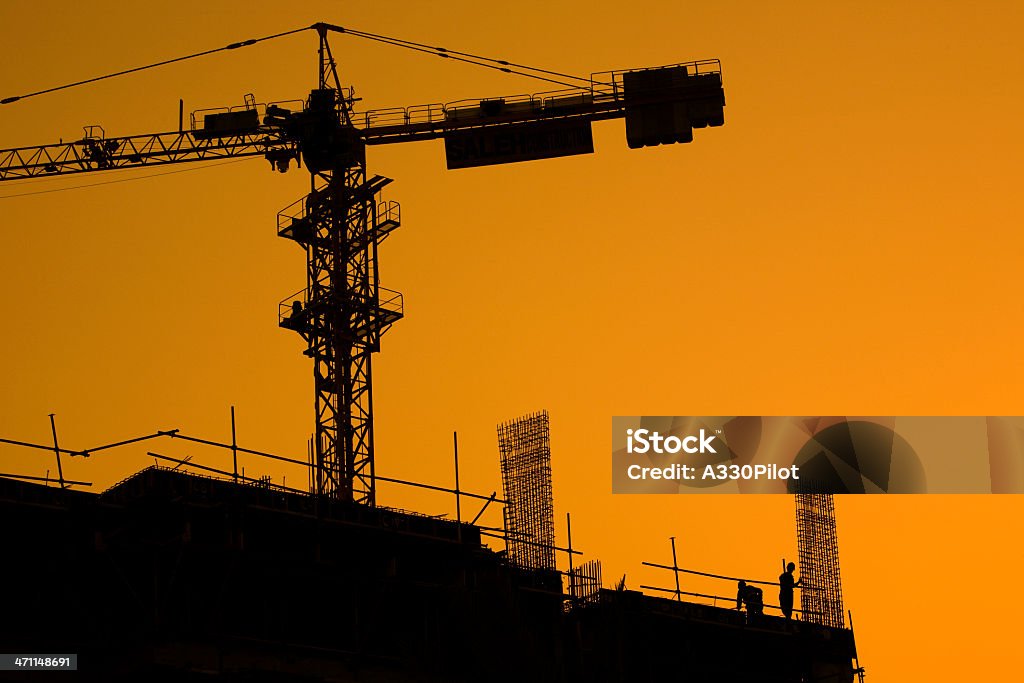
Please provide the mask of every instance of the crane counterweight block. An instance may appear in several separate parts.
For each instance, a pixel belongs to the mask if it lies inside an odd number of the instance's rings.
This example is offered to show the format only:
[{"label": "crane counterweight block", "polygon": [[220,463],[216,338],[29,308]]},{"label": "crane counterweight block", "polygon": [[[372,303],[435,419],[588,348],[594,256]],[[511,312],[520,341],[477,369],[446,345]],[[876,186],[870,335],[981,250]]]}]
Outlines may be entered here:
[{"label": "crane counterweight block", "polygon": [[624,72],[623,77],[627,142],[630,148],[692,142],[693,137],[692,129],[723,125],[725,100],[720,73],[690,73],[685,65]]}]

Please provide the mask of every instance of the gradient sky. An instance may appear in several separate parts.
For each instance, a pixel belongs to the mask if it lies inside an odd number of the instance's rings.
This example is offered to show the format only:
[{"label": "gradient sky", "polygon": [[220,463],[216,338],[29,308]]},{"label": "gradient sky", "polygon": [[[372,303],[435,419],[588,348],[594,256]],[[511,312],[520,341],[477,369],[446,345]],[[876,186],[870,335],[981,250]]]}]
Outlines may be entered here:
[{"label": "gradient sky", "polygon": [[[612,497],[608,472],[611,415],[1022,414],[1021,173],[1024,10],[1018,2],[523,2],[491,8],[473,1],[364,3],[181,0],[143,3],[4,0],[0,5],[0,98],[322,21],[575,73],[721,58],[728,104],[724,128],[696,132],[694,144],[629,151],[621,121],[595,124],[595,155],[483,169],[445,171],[442,142],[370,149],[369,171],[395,178],[385,197],[402,202],[403,227],[382,247],[382,285],[405,292],[406,317],[389,332],[374,363],[378,474],[451,484],[451,431],[459,430],[464,486],[487,493],[499,487],[494,424],[540,407],[551,411],[557,529],[564,541],[564,512],[573,512],[573,543],[604,562],[606,583],[626,572],[629,587],[671,582],[640,561],[668,562],[674,534],[683,566],[773,581],[782,556],[796,556],[791,497]],[[0,184],[0,283],[5,291],[0,352],[0,436],[46,443],[53,411],[65,446],[79,449],[169,427],[206,438],[229,439],[229,406],[236,405],[241,445],[302,456],[313,422],[311,370],[298,335],[276,328],[276,304],[304,284],[303,253],[275,234],[275,214],[308,191],[305,172],[278,175],[259,159]],[[1018,608],[1003,595],[1024,571],[1020,539],[1024,501],[1020,496],[865,497],[836,500],[845,594],[870,682],[984,677],[1017,671]],[[85,124],[102,124],[110,136],[176,129],[178,98],[192,109],[240,104],[249,91],[261,102],[305,97],[316,78],[316,36],[309,34],[0,107],[0,148],[76,139]],[[332,41],[344,82],[354,84],[363,109],[539,92],[544,84],[339,36]],[[143,447],[65,463],[65,474],[106,486],[149,463]],[[452,500],[382,486],[381,503],[434,513],[453,512]],[[45,474],[51,458],[3,447],[3,470]],[[224,467],[224,453],[154,441],[151,449]],[[246,460],[246,467],[302,486],[306,475]],[[686,579],[683,589],[729,595],[734,586]],[[65,188],[168,171],[185,172],[72,190]]]}]

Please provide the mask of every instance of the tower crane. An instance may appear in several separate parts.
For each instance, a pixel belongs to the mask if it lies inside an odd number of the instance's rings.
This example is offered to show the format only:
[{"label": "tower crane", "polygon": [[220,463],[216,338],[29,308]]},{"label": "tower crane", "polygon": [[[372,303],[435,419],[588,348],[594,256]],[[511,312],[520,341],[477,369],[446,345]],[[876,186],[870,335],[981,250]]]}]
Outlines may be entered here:
[{"label": "tower crane", "polygon": [[[311,177],[310,192],[278,215],[278,235],[300,245],[306,253],[306,287],[279,304],[279,325],[301,335],[314,366],[315,416],[315,493],[332,499],[375,505],[371,357],[379,349],[381,335],[403,316],[402,295],[378,285],[378,246],[400,223],[400,205],[379,200],[379,192],[392,180],[367,173],[365,147],[443,138],[448,169],[593,153],[592,121],[624,118],[629,148],[692,142],[694,128],[722,126],[725,101],[718,59],[594,74],[584,78],[323,23],[76,83],[0,100],[5,105],[33,96],[309,30],[318,34],[318,84],[305,101],[258,104],[250,96],[242,107],[193,113],[189,130],[124,137],[107,137],[100,127],[88,127],[82,139],[60,144],[0,150],[0,181],[240,157],[264,156],[275,170],[286,172],[293,163],[304,165]],[[354,90],[341,86],[328,35],[344,34],[558,84],[563,88],[539,94],[356,112]]]}]

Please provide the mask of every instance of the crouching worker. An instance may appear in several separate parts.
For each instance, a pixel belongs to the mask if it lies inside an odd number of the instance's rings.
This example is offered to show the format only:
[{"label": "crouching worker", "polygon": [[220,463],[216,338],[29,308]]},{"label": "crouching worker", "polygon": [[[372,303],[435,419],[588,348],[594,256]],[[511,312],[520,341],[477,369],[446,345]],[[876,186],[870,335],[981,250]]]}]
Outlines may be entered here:
[{"label": "crouching worker", "polygon": [[743,579],[738,582],[737,601],[736,610],[743,609],[744,604],[748,615],[759,615],[763,614],[763,594],[761,589],[754,586],[747,585]]}]

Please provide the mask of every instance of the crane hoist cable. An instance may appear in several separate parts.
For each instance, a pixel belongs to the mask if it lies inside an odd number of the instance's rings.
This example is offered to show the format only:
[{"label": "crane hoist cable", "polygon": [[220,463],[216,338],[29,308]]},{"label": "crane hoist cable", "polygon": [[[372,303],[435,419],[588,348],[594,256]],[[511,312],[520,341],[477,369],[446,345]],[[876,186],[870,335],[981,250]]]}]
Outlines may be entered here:
[{"label": "crane hoist cable", "polygon": [[[163,176],[210,169],[221,166],[257,160],[254,156],[246,158],[235,159],[207,165],[146,174],[139,174],[102,181],[83,184],[29,191],[10,194],[0,194],[0,201],[13,198],[54,193],[94,187],[149,179]],[[66,178],[54,178],[42,178],[41,180],[66,180]]]},{"label": "crane hoist cable", "polygon": [[581,85],[547,77],[555,76],[588,84],[609,85],[595,82],[591,79],[564,73],[443,48],[324,23],[313,25],[257,38],[240,41],[221,47],[194,53],[108,74],[15,96],[0,99],[0,105],[13,103],[27,98],[50,93],[184,61],[221,52],[240,48],[310,30],[328,30],[440,57],[552,83],[570,88],[580,88]]},{"label": "crane hoist cable", "polygon": [[444,50],[440,48],[420,47],[405,42],[349,30],[345,30],[345,34],[380,42],[386,44],[457,61],[469,64],[488,68],[515,75],[519,75],[571,88],[579,88],[577,85],[518,70],[460,56],[455,52]]},{"label": "crane hoist cable", "polygon": [[0,104],[9,104],[24,99],[116,77],[188,60],[224,51],[247,47],[262,42],[309,30],[309,26],[263,37],[236,42],[222,47],[203,51],[113,73],[41,90],[21,95],[0,99]]},{"label": "crane hoist cable", "polygon": [[[581,86],[536,75],[541,74],[578,81],[589,85],[594,82],[589,78],[493,58],[388,36],[330,25],[326,25],[329,29],[354,36],[428,53],[444,58],[448,58],[494,69],[504,72],[529,77],[575,88]],[[535,74],[525,73],[519,70],[536,72]],[[599,81],[598,85],[610,85]]]}]

